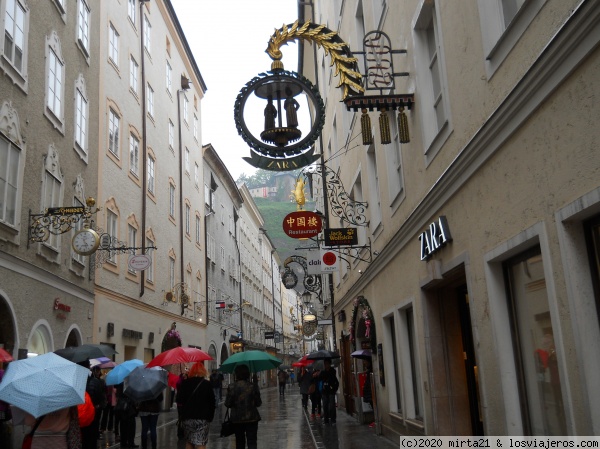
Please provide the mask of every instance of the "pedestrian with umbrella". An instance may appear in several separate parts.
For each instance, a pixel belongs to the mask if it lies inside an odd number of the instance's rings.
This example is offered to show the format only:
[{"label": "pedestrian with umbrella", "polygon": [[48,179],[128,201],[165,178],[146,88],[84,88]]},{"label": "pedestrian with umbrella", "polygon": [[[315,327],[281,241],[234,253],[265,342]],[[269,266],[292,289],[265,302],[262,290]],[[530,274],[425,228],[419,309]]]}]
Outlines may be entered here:
[{"label": "pedestrian with umbrella", "polygon": [[331,421],[331,425],[336,423],[336,408],[335,399],[337,391],[339,387],[339,382],[337,378],[336,372],[332,365],[332,361],[330,357],[323,360],[324,364],[324,370],[315,372],[314,376],[321,382],[321,393],[323,405],[323,423],[326,424]]},{"label": "pedestrian with umbrella", "polygon": [[178,390],[177,397],[177,402],[181,405],[180,414],[186,442],[186,449],[205,449],[208,441],[208,436],[210,425],[214,417],[215,409],[215,397],[210,382],[206,378],[208,373],[202,362],[197,362],[189,369],[187,378],[183,380]]},{"label": "pedestrian with umbrella", "polygon": [[236,449],[245,449],[247,441],[247,449],[257,449],[257,440],[258,422],[261,418],[257,408],[261,406],[262,402],[258,385],[250,381],[250,370],[247,364],[238,364],[235,369],[235,383],[229,385],[225,402],[225,406],[231,409],[231,414],[230,418],[234,425],[236,440]]},{"label": "pedestrian with umbrella", "polygon": [[[97,366],[91,369],[91,373],[87,376],[86,391],[89,395],[94,406],[95,412],[94,419],[90,425],[81,428],[82,442],[82,449],[96,449],[99,432],[101,413],[106,405],[106,383],[100,378],[101,370]],[[89,360],[77,363],[89,369]]]},{"label": "pedestrian with umbrella", "polygon": [[307,411],[309,393],[309,389],[311,384],[313,380],[311,371],[310,373],[305,366],[302,366],[298,379],[299,386],[302,399],[302,407],[305,412]]}]

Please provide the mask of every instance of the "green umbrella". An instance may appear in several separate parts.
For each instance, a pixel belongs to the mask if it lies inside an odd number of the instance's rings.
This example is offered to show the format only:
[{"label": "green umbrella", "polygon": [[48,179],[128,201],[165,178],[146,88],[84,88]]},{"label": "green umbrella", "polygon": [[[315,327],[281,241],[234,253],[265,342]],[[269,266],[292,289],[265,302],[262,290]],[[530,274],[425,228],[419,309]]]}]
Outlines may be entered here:
[{"label": "green umbrella", "polygon": [[273,369],[282,364],[283,361],[265,352],[256,350],[251,350],[249,351],[241,352],[234,354],[224,361],[219,370],[225,373],[233,373],[237,365],[247,365],[250,371],[254,373],[261,371]]}]

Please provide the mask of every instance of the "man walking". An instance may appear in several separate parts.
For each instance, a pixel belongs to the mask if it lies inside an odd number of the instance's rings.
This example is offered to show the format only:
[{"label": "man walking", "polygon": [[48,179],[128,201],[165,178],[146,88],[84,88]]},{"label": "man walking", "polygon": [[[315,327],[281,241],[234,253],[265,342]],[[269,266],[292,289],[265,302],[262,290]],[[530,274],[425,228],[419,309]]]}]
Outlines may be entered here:
[{"label": "man walking", "polygon": [[279,390],[280,396],[284,396],[285,392],[285,388],[289,374],[283,370],[279,370],[278,374]]},{"label": "man walking", "polygon": [[210,382],[213,389],[214,394],[215,398],[215,405],[219,406],[218,405],[221,399],[222,395],[222,385],[223,375],[215,369],[213,369],[210,376]]},{"label": "man walking", "polygon": [[323,420],[323,423],[327,424],[331,420],[332,425],[336,423],[336,406],[335,401],[336,393],[339,387],[339,383],[335,370],[332,366],[332,360],[329,358],[323,360],[325,369],[318,374],[318,378],[322,383]]}]

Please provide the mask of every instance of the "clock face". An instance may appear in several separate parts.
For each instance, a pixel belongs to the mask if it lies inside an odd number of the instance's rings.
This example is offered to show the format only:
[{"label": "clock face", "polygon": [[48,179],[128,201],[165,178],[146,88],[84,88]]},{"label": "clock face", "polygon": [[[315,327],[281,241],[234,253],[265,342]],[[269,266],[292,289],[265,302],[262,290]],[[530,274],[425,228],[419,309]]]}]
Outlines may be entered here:
[{"label": "clock face", "polygon": [[316,329],[316,324],[312,322],[307,322],[309,323],[304,323],[303,328],[303,333],[305,336],[309,336],[315,333]]},{"label": "clock face", "polygon": [[79,254],[86,255],[92,254],[98,248],[99,242],[99,236],[94,230],[90,229],[84,229],[79,231],[78,231],[72,240],[72,244],[74,251]]}]

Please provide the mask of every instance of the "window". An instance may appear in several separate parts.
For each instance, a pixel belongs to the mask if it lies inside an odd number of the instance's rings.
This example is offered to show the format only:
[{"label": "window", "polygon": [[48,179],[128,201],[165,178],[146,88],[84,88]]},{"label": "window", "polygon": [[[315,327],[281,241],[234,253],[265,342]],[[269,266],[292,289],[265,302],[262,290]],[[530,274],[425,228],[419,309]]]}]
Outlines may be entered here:
[{"label": "window", "polygon": [[183,118],[185,123],[187,124],[188,122],[188,106],[189,102],[186,96],[184,94],[183,111]]},{"label": "window", "polygon": [[175,186],[171,183],[170,182],[169,189],[169,214],[171,218],[175,218]]},{"label": "window", "polygon": [[146,249],[147,247],[146,253],[150,258],[150,265],[146,270],[147,281],[151,283],[154,281],[154,249],[150,249],[150,248],[155,246],[154,241],[149,238],[147,238],[146,243]]},{"label": "window", "polygon": [[[45,165],[43,187],[43,209],[51,207],[59,207],[62,203],[62,184],[63,178],[59,164],[58,157],[58,153],[52,145],[45,159]],[[52,234],[49,237],[45,242],[46,245],[58,251],[60,242],[60,236]]]},{"label": "window", "polygon": [[558,364],[560,347],[555,346],[553,322],[550,313],[543,261],[540,247],[536,246],[505,263],[505,278],[512,324],[511,328],[513,342],[519,350],[515,352],[515,360],[519,371],[518,380],[521,405],[523,411],[525,435],[546,435],[550,436],[563,435],[567,432]]},{"label": "window", "polygon": [[135,26],[136,18],[136,0],[128,0],[128,16],[134,26]]},{"label": "window", "polygon": [[139,67],[136,61],[133,56],[131,56],[130,61],[130,88],[136,95],[137,93],[138,77],[138,71]]},{"label": "window", "polygon": [[369,185],[369,208],[371,232],[374,232],[376,228],[380,225],[382,219],[381,212],[381,207],[379,189],[379,176],[377,158],[374,145],[370,145],[367,151],[367,165],[368,175],[367,177]]},{"label": "window", "polygon": [[442,40],[438,18],[434,2],[425,2],[416,23],[415,46],[417,57],[418,82],[420,86],[422,102],[421,112],[426,153],[432,159],[441,146],[445,139],[449,135],[448,116],[446,93],[447,89],[445,75],[445,69],[442,48]]},{"label": "window", "polygon": [[168,61],[166,63],[166,89],[169,94],[171,94],[172,90],[172,69]]},{"label": "window", "polygon": [[189,173],[190,169],[189,168],[189,163],[190,153],[188,148],[186,146],[185,150],[184,161],[185,165],[185,169],[186,173]]},{"label": "window", "polygon": [[88,102],[84,91],[85,87],[85,84],[82,77],[80,76],[78,84],[76,88],[76,99],[75,122],[75,142],[78,149],[82,150],[83,154],[82,156],[87,156],[87,139],[86,139],[88,124]]},{"label": "window", "polygon": [[47,93],[47,106],[57,119],[62,120],[62,107],[63,89],[64,69],[64,65],[53,49],[50,49],[49,54],[48,68]]},{"label": "window", "polygon": [[[129,223],[128,228],[128,246],[132,248],[136,248],[137,234],[137,229]],[[134,274],[136,273],[135,269],[128,267],[128,272]],[[131,251],[135,252],[134,250]]]},{"label": "window", "polygon": [[169,259],[169,283],[171,290],[174,288],[175,284],[175,260],[172,256]]},{"label": "window", "polygon": [[223,245],[221,245],[220,248],[220,256],[221,266],[221,270],[224,271],[226,270],[226,260],[225,249]]},{"label": "window", "polygon": [[147,52],[150,53],[151,51],[151,25],[148,18],[145,15],[144,20],[144,46]]},{"label": "window", "polygon": [[148,113],[150,116],[154,116],[154,92],[149,83],[147,86],[147,105]]},{"label": "window", "polygon": [[148,160],[148,192],[149,192],[153,194],[155,190],[155,159],[149,155]]},{"label": "window", "polygon": [[173,122],[170,120],[169,119],[168,134],[169,145],[172,150],[174,149],[174,140],[175,128]]},{"label": "window", "polygon": [[199,123],[198,118],[195,113],[194,115],[193,128],[193,136],[197,141],[198,139],[198,125]]},{"label": "window", "polygon": [[21,153],[20,149],[0,135],[0,222],[15,226],[17,218],[16,210],[18,197],[18,181]]},{"label": "window", "polygon": [[120,119],[116,112],[111,108],[109,108],[109,151],[114,154],[118,158],[119,156],[119,133]]},{"label": "window", "polygon": [[[107,210],[107,232],[111,237],[113,241],[118,240],[118,220],[117,214],[110,210]],[[110,251],[108,260],[114,264],[116,264],[116,251]]]},{"label": "window", "polygon": [[392,143],[383,147],[386,154],[386,163],[388,186],[390,201],[393,204],[395,200],[403,190],[402,155],[401,151],[402,147],[400,141],[398,125],[398,121],[394,119],[390,121],[391,132],[393,139]]},{"label": "window", "polygon": [[199,167],[197,163],[195,163],[194,172],[194,180],[196,188],[200,187],[199,186]]},{"label": "window", "polygon": [[111,23],[109,31],[109,57],[118,68],[119,46],[119,34]]},{"label": "window", "polygon": [[410,359],[411,383],[411,387],[412,399],[414,410],[411,417],[421,420],[423,419],[423,410],[420,386],[421,385],[420,372],[417,361],[416,350],[416,333],[414,323],[414,313],[412,307],[409,307],[404,310],[407,340],[409,352],[408,353]]},{"label": "window", "polygon": [[204,186],[204,191],[205,205],[209,207],[210,210],[211,203],[210,202],[211,194],[209,186],[206,183]]},{"label": "window", "polygon": [[80,45],[84,51],[86,56],[89,56],[89,28],[90,10],[87,4],[86,0],[79,0],[78,9],[78,41]]},{"label": "window", "polygon": [[491,77],[517,44],[524,33],[548,0],[477,0],[481,25],[482,39],[487,75]]},{"label": "window", "polygon": [[139,172],[139,141],[137,137],[132,134],[130,136],[130,172],[137,176],[138,176]]},{"label": "window", "polygon": [[198,244],[198,246],[201,242],[200,237],[201,239],[201,223],[200,216],[198,215],[196,215],[196,225],[195,232],[196,244]]},{"label": "window", "polygon": [[185,229],[186,235],[190,235],[190,223],[191,219],[190,214],[190,205],[188,204],[186,204],[185,209]]},{"label": "window", "polygon": [[24,76],[24,66],[26,47],[27,27],[29,20],[29,10],[27,10],[20,0],[12,0],[4,2],[6,7],[4,25],[5,25],[4,34],[4,57],[11,63],[13,68]]}]

